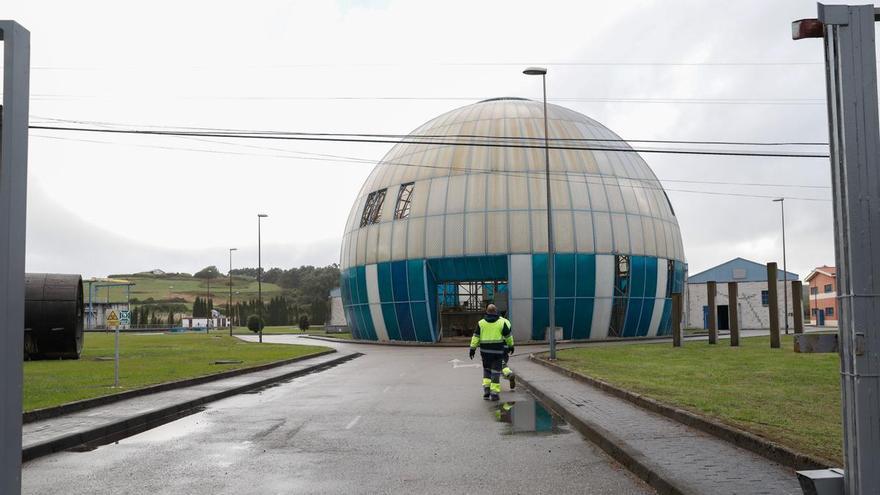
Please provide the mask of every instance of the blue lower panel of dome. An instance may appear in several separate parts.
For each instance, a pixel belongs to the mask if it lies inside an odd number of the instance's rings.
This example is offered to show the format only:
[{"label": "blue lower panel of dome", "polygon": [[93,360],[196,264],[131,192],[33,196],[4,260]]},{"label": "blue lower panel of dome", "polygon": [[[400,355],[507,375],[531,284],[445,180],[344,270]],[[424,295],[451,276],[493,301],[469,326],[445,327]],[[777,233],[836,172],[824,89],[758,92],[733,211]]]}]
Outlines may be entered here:
[{"label": "blue lower panel of dome", "polygon": [[[509,315],[517,340],[544,340],[548,323],[547,254],[483,256],[382,262],[370,267],[370,276],[364,266],[351,267],[341,274],[342,299],[352,336],[357,339],[435,342],[439,340],[438,301],[446,285],[447,298],[453,281],[509,281],[500,291],[509,294]],[[629,256],[629,277],[622,283],[612,271],[609,278],[608,266],[619,259],[613,255],[560,253],[555,256],[556,325],[562,327],[564,339],[606,338],[611,297],[626,304],[621,336],[669,335],[671,323],[671,290],[682,290],[685,264],[652,257]],[[626,290],[612,290],[616,283]],[[598,271],[600,261],[604,269]]]}]

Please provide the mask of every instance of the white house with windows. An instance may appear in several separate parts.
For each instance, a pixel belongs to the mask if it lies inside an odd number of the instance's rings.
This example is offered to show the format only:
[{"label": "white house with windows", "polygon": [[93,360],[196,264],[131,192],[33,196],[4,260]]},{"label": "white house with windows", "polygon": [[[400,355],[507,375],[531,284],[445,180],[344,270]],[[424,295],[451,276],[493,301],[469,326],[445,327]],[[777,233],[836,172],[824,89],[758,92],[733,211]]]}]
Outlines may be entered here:
[{"label": "white house with windows", "polygon": [[[741,258],[736,258],[717,266],[688,277],[685,298],[685,328],[708,328],[708,282],[716,281],[716,306],[718,330],[729,330],[729,314],[731,303],[728,296],[728,282],[738,282],[738,297],[736,307],[740,329],[766,329],[770,327],[769,300],[766,265]],[[785,329],[785,322],[783,318],[785,290],[782,283],[784,273],[787,286],[789,327],[793,329],[792,296],[792,283],[799,280],[799,275],[779,269],[777,273],[777,289],[780,329]]]}]

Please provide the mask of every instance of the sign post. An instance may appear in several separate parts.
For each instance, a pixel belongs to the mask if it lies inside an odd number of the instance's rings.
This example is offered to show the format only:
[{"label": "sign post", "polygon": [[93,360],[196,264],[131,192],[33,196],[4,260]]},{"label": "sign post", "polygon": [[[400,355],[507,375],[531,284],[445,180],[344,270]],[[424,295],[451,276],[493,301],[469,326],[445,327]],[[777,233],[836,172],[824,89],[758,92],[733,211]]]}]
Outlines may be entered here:
[{"label": "sign post", "polygon": [[111,310],[106,319],[107,327],[115,329],[115,346],[114,367],[114,387],[119,387],[119,328],[120,320],[115,310]]}]

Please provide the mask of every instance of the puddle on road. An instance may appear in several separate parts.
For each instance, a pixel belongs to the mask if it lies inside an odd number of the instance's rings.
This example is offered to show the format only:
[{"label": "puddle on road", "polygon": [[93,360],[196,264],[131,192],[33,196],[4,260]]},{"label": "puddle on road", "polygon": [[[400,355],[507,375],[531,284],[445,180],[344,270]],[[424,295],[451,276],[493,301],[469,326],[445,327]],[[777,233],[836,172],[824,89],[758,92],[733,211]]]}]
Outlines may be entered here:
[{"label": "puddle on road", "polygon": [[497,421],[508,425],[505,434],[535,433],[540,434],[555,434],[565,432],[561,427],[565,424],[563,420],[552,413],[538,401],[530,397],[524,397],[499,403],[492,409]]}]

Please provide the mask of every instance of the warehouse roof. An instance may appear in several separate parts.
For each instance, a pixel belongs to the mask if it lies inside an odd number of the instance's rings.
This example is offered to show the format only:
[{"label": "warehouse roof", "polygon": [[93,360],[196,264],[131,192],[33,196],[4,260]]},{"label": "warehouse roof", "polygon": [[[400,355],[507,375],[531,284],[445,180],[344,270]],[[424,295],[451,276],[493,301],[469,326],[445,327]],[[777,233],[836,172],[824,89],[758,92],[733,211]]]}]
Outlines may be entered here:
[{"label": "warehouse roof", "polygon": [[[688,277],[687,281],[689,284],[704,283],[710,281],[721,282],[762,282],[767,280],[767,276],[766,265],[739,257]],[[781,269],[777,271],[777,280],[783,280],[783,273],[787,273],[787,280],[799,280],[799,276],[791,272],[784,272]]]}]

